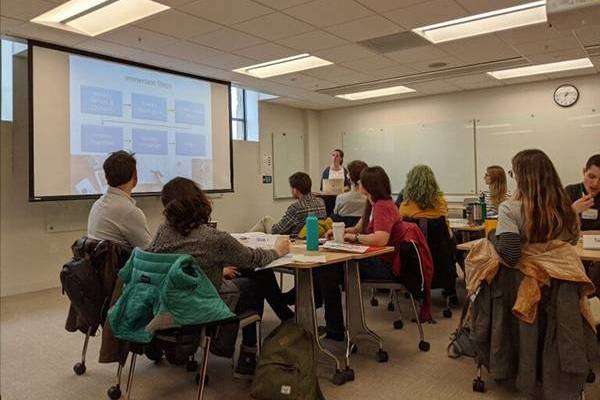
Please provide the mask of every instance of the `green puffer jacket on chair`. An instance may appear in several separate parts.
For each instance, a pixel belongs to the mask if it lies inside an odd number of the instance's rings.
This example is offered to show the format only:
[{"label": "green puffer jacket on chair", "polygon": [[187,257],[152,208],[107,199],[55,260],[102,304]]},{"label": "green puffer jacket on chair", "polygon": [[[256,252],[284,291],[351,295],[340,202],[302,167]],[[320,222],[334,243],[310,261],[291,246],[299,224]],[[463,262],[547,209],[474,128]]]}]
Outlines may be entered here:
[{"label": "green puffer jacket on chair", "polygon": [[108,312],[108,320],[116,338],[123,340],[141,343],[147,343],[151,341],[156,330],[178,327],[186,325],[198,325],[230,319],[235,316],[223,301],[210,281],[199,267],[192,256],[181,254],[151,253],[135,248],[130,258],[118,275],[125,285],[122,295]]}]

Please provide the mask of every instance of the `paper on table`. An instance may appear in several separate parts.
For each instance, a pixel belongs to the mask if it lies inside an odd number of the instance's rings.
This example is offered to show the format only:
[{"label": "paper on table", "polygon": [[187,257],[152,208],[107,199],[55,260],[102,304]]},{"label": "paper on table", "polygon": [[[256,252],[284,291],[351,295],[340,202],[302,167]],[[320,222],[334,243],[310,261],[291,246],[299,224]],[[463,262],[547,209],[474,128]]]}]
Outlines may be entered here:
[{"label": "paper on table", "polygon": [[364,253],[368,250],[368,246],[357,245],[346,243],[340,243],[332,241],[327,241],[322,247],[326,249],[342,251],[356,253]]},{"label": "paper on table", "polygon": [[285,236],[279,235],[267,234],[260,232],[249,232],[247,233],[232,233],[231,235],[235,238],[241,243],[250,248],[273,249],[278,238]]},{"label": "paper on table", "polygon": [[256,271],[288,265],[294,263],[324,263],[327,261],[325,256],[318,256],[300,255],[296,255],[288,254],[273,261],[269,264],[263,267],[257,268],[254,270]]}]

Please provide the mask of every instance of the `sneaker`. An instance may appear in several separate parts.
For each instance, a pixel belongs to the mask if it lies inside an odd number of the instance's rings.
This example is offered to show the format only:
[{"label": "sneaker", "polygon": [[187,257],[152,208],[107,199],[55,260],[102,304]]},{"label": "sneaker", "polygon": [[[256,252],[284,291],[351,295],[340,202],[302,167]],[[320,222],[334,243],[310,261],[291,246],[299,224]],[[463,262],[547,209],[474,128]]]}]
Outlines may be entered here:
[{"label": "sneaker", "polygon": [[341,342],[345,340],[345,336],[344,332],[331,332],[327,330],[325,326],[319,326],[317,332],[318,330],[317,334],[320,340],[327,339],[335,341]]},{"label": "sneaker", "polygon": [[241,350],[236,367],[234,373],[234,377],[242,379],[247,379],[251,380],[254,375],[257,363],[256,358],[256,353]]}]

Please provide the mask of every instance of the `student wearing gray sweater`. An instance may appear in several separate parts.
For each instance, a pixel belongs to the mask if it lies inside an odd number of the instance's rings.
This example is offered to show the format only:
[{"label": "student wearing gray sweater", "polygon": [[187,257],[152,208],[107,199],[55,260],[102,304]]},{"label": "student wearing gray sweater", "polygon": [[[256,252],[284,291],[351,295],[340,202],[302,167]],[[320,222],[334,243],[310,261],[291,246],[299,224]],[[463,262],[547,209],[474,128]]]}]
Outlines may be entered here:
[{"label": "student wearing gray sweater", "polygon": [[[243,245],[227,233],[219,231],[207,225],[212,209],[211,204],[202,191],[194,182],[186,178],[179,177],[173,179],[164,186],[160,196],[164,207],[165,222],[158,228],[156,235],[146,250],[159,253],[183,253],[193,255],[199,265],[224,298],[230,297],[233,292],[237,304],[226,301],[233,311],[239,314],[251,310],[262,314],[265,299],[280,319],[285,320],[292,318],[294,314],[286,305],[272,270],[254,271],[254,269],[268,264],[279,257],[289,253],[290,245],[288,240],[281,240],[276,243],[274,250],[252,249]],[[243,328],[242,348],[235,373],[239,377],[248,377],[253,375],[256,364],[256,350],[257,338],[255,325]]]}]

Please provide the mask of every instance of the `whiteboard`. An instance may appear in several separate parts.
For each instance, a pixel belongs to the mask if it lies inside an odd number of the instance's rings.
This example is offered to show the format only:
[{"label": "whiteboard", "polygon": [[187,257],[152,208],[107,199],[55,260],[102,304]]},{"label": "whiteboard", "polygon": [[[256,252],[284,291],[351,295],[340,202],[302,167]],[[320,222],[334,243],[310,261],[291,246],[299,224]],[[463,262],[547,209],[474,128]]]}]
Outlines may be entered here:
[{"label": "whiteboard", "polygon": [[[600,107],[579,107],[567,109],[558,108],[552,112],[546,113],[526,114],[480,119],[476,121],[477,140],[476,149],[478,169],[478,186],[481,190],[485,187],[483,176],[486,167],[490,165],[500,165],[507,171],[511,169],[511,158],[520,151],[527,149],[541,149],[550,157],[564,185],[580,182],[582,178],[582,170],[587,160],[591,155],[600,153]],[[515,180],[508,178],[509,189],[514,192],[515,186]]]},{"label": "whiteboard", "polygon": [[343,148],[346,160],[364,160],[369,166],[380,165],[385,169],[390,178],[393,192],[397,193],[404,188],[407,172],[417,164],[425,164],[431,167],[443,192],[450,195],[469,195],[476,192],[475,159],[475,143],[473,121],[468,120],[420,124],[411,124],[353,131],[343,133]]},{"label": "whiteboard", "polygon": [[286,198],[292,198],[288,177],[296,172],[305,170],[304,145],[304,140],[303,135],[290,133],[274,133],[272,138],[273,154],[273,196],[275,199]]}]

